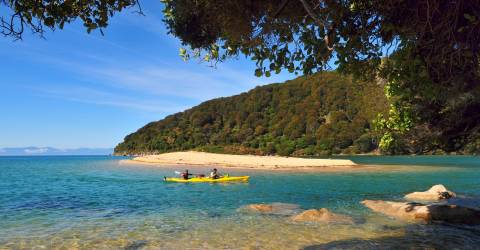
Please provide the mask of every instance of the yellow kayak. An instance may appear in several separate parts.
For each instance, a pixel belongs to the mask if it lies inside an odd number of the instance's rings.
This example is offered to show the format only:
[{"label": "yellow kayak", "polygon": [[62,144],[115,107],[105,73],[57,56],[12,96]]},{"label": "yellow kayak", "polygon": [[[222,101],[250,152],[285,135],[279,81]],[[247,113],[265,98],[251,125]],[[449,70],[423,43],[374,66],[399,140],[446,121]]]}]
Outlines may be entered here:
[{"label": "yellow kayak", "polygon": [[179,182],[183,183],[196,182],[224,182],[243,181],[248,181],[249,177],[250,176],[226,176],[217,179],[213,179],[209,177],[193,177],[186,180],[182,178],[166,177],[163,179],[167,182]]}]

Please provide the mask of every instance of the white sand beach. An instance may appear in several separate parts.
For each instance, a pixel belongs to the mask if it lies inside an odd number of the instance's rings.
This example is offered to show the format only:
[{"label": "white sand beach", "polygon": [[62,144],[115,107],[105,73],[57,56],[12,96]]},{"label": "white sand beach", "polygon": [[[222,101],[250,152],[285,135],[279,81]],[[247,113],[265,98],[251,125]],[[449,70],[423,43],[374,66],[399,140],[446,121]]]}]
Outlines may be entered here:
[{"label": "white sand beach", "polygon": [[370,167],[358,165],[350,160],[344,159],[324,159],[302,158],[291,157],[269,156],[243,155],[220,154],[191,151],[186,152],[176,152],[153,155],[140,156],[136,157],[131,160],[126,160],[123,162],[131,163],[144,164],[163,165],[167,166],[176,165],[199,166],[212,166],[219,167],[238,168],[278,170],[339,170],[343,170],[363,168],[368,168]]}]

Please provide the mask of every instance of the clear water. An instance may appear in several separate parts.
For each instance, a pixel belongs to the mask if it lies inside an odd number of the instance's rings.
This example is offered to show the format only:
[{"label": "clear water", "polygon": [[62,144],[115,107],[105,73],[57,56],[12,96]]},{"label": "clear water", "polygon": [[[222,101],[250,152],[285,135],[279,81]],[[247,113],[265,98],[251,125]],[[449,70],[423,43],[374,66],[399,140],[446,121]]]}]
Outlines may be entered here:
[{"label": "clear water", "polygon": [[[359,173],[307,173],[230,171],[231,175],[247,174],[252,177],[249,183],[214,184],[200,183],[162,183],[163,176],[172,176],[179,167],[158,167],[131,165],[120,163],[121,158],[109,157],[0,157],[0,249],[62,248],[99,249],[326,249],[440,248],[480,249],[480,226],[470,226],[435,224],[411,224],[395,220],[372,212],[363,207],[359,202],[366,199],[401,200],[404,194],[414,191],[424,190],[435,184],[444,184],[450,189],[468,198],[469,206],[480,208],[480,158],[459,156],[451,157],[363,157],[349,157],[360,164],[396,164],[397,166],[384,166],[386,171]],[[352,216],[356,223],[352,225],[312,223],[294,223],[286,216],[261,215],[242,212],[238,209],[246,204],[279,202],[298,204],[304,209],[325,207],[335,212]],[[191,172],[206,172],[207,168],[191,167]]]}]

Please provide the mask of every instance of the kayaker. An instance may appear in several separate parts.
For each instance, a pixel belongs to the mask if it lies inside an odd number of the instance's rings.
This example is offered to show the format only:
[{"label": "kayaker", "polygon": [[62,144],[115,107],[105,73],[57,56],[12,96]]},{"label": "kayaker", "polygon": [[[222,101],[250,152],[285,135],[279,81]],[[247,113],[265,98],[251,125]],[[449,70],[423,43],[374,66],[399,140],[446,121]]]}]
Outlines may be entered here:
[{"label": "kayaker", "polygon": [[220,178],[220,175],[218,173],[216,168],[214,168],[210,174],[210,176],[212,179],[216,179]]},{"label": "kayaker", "polygon": [[185,170],[185,171],[180,174],[180,175],[184,180],[188,180],[190,175],[193,175],[189,173],[188,170]]}]

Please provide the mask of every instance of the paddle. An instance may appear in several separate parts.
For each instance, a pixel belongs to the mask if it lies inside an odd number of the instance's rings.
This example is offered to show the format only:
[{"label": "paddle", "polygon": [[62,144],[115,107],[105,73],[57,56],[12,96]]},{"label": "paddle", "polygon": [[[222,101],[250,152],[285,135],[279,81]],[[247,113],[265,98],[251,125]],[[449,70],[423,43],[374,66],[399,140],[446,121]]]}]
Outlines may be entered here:
[{"label": "paddle", "polygon": [[[176,171],[174,171],[175,174],[180,175],[182,174],[182,172]],[[165,175],[164,178],[165,182],[167,179],[167,178]],[[189,173],[189,175],[197,175],[195,174]]]},{"label": "paddle", "polygon": [[[189,173],[189,175],[199,176],[203,174],[199,174]],[[176,173],[174,174],[180,175],[183,173],[178,171],[177,171],[173,171]]]}]

